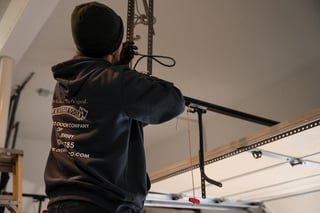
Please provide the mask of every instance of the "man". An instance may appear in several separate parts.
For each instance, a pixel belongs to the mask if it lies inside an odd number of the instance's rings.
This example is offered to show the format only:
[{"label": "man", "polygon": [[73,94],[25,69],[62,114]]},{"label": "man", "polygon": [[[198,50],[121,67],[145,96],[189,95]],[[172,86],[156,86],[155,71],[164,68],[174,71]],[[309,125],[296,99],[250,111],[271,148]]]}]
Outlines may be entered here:
[{"label": "man", "polygon": [[126,212],[131,213],[142,212],[144,200],[150,187],[149,179],[147,175],[143,141],[143,124],[158,124],[169,120],[177,116],[184,111],[184,100],[180,91],[171,83],[145,75],[130,69],[127,64],[132,59],[135,48],[131,43],[122,46],[123,32],[123,24],[121,18],[111,9],[105,5],[95,2],[91,2],[76,6],[71,16],[73,38],[79,53],[71,60],[55,65],[52,69],[53,75],[57,82],[53,96],[52,109],[53,128],[52,133],[52,144],[45,171],[46,192],[50,200],[48,206],[48,213],[105,213]]}]

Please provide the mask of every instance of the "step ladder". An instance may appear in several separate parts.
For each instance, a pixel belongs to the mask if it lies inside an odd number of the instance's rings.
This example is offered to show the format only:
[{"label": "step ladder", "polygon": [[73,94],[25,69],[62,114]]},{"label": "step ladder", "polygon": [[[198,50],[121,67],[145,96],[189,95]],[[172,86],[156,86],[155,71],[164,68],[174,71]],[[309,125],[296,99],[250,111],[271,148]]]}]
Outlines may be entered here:
[{"label": "step ladder", "polygon": [[5,172],[12,173],[12,195],[6,194],[0,194],[0,206],[4,206],[12,213],[22,213],[22,162],[23,152],[22,150],[10,149],[0,148],[0,170],[1,172]]}]

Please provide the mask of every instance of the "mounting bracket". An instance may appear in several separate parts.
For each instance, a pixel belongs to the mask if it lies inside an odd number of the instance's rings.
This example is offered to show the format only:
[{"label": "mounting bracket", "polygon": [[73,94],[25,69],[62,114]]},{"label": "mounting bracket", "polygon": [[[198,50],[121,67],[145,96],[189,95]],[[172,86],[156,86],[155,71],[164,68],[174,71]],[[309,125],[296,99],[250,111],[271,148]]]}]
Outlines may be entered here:
[{"label": "mounting bracket", "polygon": [[190,105],[190,108],[194,109],[190,112],[197,112],[198,117],[199,135],[199,165],[201,177],[201,186],[202,198],[206,198],[206,190],[205,183],[206,181],[210,183],[219,187],[222,187],[222,183],[217,181],[210,178],[205,174],[205,170],[204,166],[205,166],[204,158],[203,139],[203,125],[202,114],[205,113],[206,113],[206,109],[202,107],[198,107],[193,105]]},{"label": "mounting bracket", "polygon": [[303,159],[309,156],[306,156],[299,158],[286,155],[264,150],[258,149],[254,149],[256,150],[251,151],[252,154],[255,159],[262,158],[260,157],[265,156],[281,160],[287,161],[292,167],[298,165],[303,165],[316,166],[320,166],[320,163],[318,162],[313,161],[309,160],[305,160]]}]

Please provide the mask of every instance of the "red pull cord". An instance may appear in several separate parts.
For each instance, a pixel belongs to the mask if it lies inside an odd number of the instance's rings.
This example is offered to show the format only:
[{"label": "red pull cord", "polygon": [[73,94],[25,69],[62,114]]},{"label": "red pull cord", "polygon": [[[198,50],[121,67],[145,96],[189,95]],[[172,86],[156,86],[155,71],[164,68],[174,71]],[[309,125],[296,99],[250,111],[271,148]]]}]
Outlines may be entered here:
[{"label": "red pull cord", "polygon": [[191,141],[190,124],[190,120],[189,116],[190,106],[188,106],[187,111],[187,130],[188,136],[189,152],[189,159],[191,171],[192,181],[192,187],[193,195],[192,199],[190,196],[189,200],[192,204],[193,205],[200,204],[200,202],[199,200],[195,198],[195,193],[194,180],[194,176],[192,160],[192,150]]}]

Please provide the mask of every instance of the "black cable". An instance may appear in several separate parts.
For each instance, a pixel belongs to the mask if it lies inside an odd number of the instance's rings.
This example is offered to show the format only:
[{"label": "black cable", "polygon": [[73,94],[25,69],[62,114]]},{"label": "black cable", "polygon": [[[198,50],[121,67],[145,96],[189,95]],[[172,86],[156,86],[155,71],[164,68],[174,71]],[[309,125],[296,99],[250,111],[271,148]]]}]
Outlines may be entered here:
[{"label": "black cable", "polygon": [[[174,58],[168,56],[156,55],[144,55],[146,54],[135,53],[135,55],[139,55],[140,57],[136,62],[133,68],[134,69],[136,69],[136,67],[140,61],[144,58],[150,58],[160,64],[166,67],[172,67],[176,65],[176,62]],[[158,58],[171,60],[172,63],[171,64],[165,63],[159,60]]]}]

